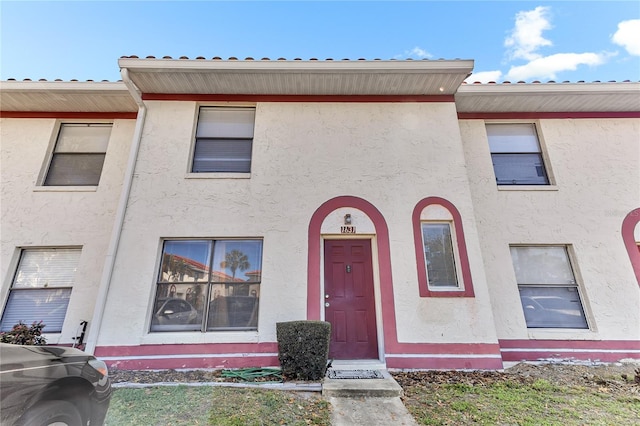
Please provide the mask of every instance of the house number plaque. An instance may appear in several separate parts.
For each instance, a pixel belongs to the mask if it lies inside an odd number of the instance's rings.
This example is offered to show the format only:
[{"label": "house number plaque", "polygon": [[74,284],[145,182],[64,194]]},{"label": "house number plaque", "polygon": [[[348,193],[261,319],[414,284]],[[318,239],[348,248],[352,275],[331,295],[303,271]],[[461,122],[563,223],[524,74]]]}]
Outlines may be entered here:
[{"label": "house number plaque", "polygon": [[356,233],[356,229],[355,226],[341,226],[341,231],[340,229],[341,234],[354,234]]}]

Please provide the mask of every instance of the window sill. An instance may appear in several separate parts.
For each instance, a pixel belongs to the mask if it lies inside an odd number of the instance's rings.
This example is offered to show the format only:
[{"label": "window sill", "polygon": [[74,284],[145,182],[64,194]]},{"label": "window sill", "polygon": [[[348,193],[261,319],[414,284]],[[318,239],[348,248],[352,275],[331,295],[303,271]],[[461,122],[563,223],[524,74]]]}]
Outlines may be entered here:
[{"label": "window sill", "polygon": [[528,329],[528,338],[534,340],[585,340],[593,340],[595,331],[590,329],[568,329],[534,329]]},{"label": "window sill", "polygon": [[48,345],[57,345],[61,344],[62,333],[61,332],[57,332],[45,333],[43,332],[41,336],[45,338],[47,346]]},{"label": "window sill", "polygon": [[221,343],[257,343],[259,340],[258,331],[252,330],[250,331],[226,331],[214,332],[212,331],[204,333],[197,331],[173,332],[150,332],[142,337],[141,344],[198,344]]},{"label": "window sill", "polygon": [[498,185],[497,187],[499,191],[558,191],[558,187],[555,185]]},{"label": "window sill", "polygon": [[251,178],[251,173],[187,173],[184,179],[247,179]]},{"label": "window sill", "polygon": [[96,192],[99,186],[38,186],[34,188],[34,192]]},{"label": "window sill", "polygon": [[420,293],[420,297],[429,297],[436,298],[440,297],[444,298],[470,297],[475,297],[473,290],[457,289],[436,290],[428,289],[421,289]]}]

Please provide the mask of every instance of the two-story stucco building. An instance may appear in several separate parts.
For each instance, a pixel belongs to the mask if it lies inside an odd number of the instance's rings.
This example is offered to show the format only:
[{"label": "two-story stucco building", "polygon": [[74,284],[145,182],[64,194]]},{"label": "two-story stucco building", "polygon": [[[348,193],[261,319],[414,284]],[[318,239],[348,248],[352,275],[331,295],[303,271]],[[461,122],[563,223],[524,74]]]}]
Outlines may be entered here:
[{"label": "two-story stucco building", "polygon": [[473,68],[473,60],[403,61],[323,61],[120,58],[123,82],[62,82],[6,81],[1,83],[2,193],[1,329],[6,330],[18,321],[44,321],[49,343],[75,344],[83,321],[87,323],[84,348],[120,368],[204,368],[278,365],[275,323],[298,319],[326,320],[332,324],[331,358],[373,363],[392,368],[501,369],[505,362],[542,359],[619,360],[640,356],[640,82],[464,84]]}]

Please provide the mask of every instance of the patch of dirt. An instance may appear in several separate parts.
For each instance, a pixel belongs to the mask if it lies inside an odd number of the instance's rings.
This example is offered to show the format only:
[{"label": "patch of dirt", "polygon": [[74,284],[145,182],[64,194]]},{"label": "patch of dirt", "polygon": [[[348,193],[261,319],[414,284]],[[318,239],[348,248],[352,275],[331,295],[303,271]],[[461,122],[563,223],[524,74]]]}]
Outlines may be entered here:
[{"label": "patch of dirt", "polygon": [[165,382],[174,383],[191,383],[218,382],[227,381],[227,379],[223,379],[221,375],[221,370],[125,370],[109,369],[109,375],[112,383],[124,383],[124,382],[148,384]]},{"label": "patch of dirt", "polygon": [[270,374],[264,377],[253,377],[249,380],[244,380],[238,377],[227,377],[224,373],[225,370],[122,370],[114,369],[109,371],[109,375],[112,383],[139,383],[143,384],[164,383],[199,383],[220,382],[243,383],[277,382],[279,379]]},{"label": "patch of dirt", "polygon": [[640,363],[630,363],[594,364],[593,365],[557,363],[534,364],[530,363],[520,363],[503,371],[418,371],[396,372],[392,373],[397,382],[404,388],[429,384],[451,384],[458,383],[476,386],[486,386],[500,382],[511,382],[515,381],[525,384],[532,383],[539,379],[543,379],[554,385],[563,386],[576,386],[591,387],[613,393],[640,395]]},{"label": "patch of dirt", "polygon": [[[524,383],[532,383],[539,379],[544,379],[552,384],[566,386],[587,386],[614,391],[629,392],[640,395],[640,363],[584,364],[550,363],[543,364],[521,363],[502,371],[467,371],[437,370],[393,372],[393,376],[402,387],[424,383],[442,384],[447,383],[461,383],[475,386],[515,380]],[[109,372],[113,384],[126,382],[147,384],[164,382],[177,383],[231,382],[245,382],[239,378],[223,377],[223,370],[114,370]],[[274,377],[255,378],[254,382],[274,381]]]}]

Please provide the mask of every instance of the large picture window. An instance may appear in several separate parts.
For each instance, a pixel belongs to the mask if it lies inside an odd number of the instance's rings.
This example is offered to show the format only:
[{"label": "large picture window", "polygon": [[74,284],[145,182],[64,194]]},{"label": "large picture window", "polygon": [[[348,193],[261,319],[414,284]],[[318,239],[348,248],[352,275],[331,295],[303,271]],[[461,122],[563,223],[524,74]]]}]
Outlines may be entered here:
[{"label": "large picture window", "polygon": [[220,172],[235,173],[249,173],[251,169],[252,146],[254,133],[255,108],[201,107],[199,113],[192,167],[192,173]]},{"label": "large picture window", "polygon": [[98,186],[103,166],[112,126],[111,124],[74,124],[66,123],[61,126],[44,183],[45,186]]},{"label": "large picture window", "polygon": [[566,247],[562,246],[514,246],[510,249],[526,323],[528,328],[569,328],[586,329],[588,326],[574,274],[569,258]]},{"label": "large picture window", "polygon": [[487,123],[486,128],[497,185],[548,185],[549,183],[535,126],[531,123],[519,123],[499,124]]},{"label": "large picture window", "polygon": [[74,277],[81,253],[81,249],[60,249],[31,249],[22,251],[18,266],[1,320],[0,331],[9,331],[16,324],[21,321],[26,324],[42,321],[45,325],[43,332],[48,333],[61,333],[74,281]]},{"label": "large picture window", "polygon": [[151,331],[208,331],[231,330],[257,330],[261,275],[262,253],[262,239],[217,239],[215,240],[167,240],[164,244],[151,323]]}]

